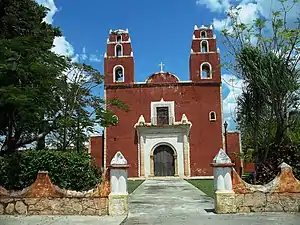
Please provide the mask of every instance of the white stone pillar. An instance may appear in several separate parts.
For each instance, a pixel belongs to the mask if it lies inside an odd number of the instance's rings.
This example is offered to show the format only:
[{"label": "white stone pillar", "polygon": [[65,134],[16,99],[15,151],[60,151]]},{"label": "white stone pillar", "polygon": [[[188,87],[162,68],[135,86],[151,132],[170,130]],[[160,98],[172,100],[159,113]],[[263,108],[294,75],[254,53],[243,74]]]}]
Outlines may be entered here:
[{"label": "white stone pillar", "polygon": [[232,173],[232,169],[234,165],[229,157],[223,149],[220,149],[218,153],[215,157],[212,164],[214,171],[214,180],[215,202],[215,211],[218,213],[230,213],[235,212],[235,197],[234,193],[232,189],[232,179],[231,175]]},{"label": "white stone pillar", "polygon": [[144,156],[145,158],[144,154],[145,156],[144,151],[144,139],[143,135],[140,135],[140,177],[145,177],[145,161]]},{"label": "white stone pillar", "polygon": [[110,185],[111,191],[108,197],[109,197],[109,215],[122,215],[127,214],[128,210],[128,192],[127,187],[128,169],[129,165],[128,167],[127,161],[124,157],[121,152],[117,152],[113,158],[111,162],[110,169]]}]

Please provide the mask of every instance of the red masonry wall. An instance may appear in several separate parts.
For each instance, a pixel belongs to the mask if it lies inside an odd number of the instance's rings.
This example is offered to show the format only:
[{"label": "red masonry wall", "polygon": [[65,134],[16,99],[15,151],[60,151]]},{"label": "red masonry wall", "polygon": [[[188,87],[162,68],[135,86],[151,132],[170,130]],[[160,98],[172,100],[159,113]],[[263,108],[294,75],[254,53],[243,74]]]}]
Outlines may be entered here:
[{"label": "red masonry wall", "polygon": [[[253,172],[255,168],[254,163],[245,163],[244,161],[242,164],[240,159],[236,157],[234,153],[239,153],[240,151],[240,136],[239,132],[229,132],[227,136],[228,147],[228,151],[229,155],[234,162],[236,164],[235,169],[238,173],[239,174],[247,172]],[[241,170],[242,168],[242,172]]]},{"label": "red masonry wall", "polygon": [[239,153],[240,153],[240,136],[239,132],[228,132],[227,137],[228,154],[231,159],[235,164],[235,170],[240,174],[241,174],[242,168],[241,160],[234,154]]},{"label": "red masonry wall", "polygon": [[101,169],[103,166],[103,136],[95,136],[90,138],[90,145],[91,157],[95,159],[95,163],[98,168]]},{"label": "red masonry wall", "polygon": [[[122,85],[106,87],[106,95],[107,99],[117,98],[127,104],[131,110],[128,112],[116,109],[114,111],[119,119],[119,125],[107,128],[106,144],[107,154],[107,162],[110,162],[116,152],[121,151],[127,160],[130,166],[129,171],[129,177],[138,177],[138,144],[137,137],[134,125],[142,114],[145,118],[146,122],[150,122],[151,104],[152,101],[159,101],[163,98],[166,101],[175,101],[175,117],[176,121],[180,121],[184,113],[192,124],[190,135],[190,158],[191,176],[212,176],[212,169],[210,164],[222,145],[222,128],[220,84],[188,83],[172,83],[174,84],[137,85]],[[216,112],[217,121],[209,121],[209,114],[212,110]]]}]

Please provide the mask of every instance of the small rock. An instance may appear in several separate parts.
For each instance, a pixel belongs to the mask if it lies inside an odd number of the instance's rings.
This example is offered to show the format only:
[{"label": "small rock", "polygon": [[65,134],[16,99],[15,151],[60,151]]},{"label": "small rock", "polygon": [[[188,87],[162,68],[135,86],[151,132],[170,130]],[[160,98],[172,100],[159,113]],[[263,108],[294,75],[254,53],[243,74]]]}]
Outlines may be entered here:
[{"label": "small rock", "polygon": [[1,203],[0,205],[0,215],[3,215],[4,213],[4,207]]},{"label": "small rock", "polygon": [[8,214],[13,214],[14,212],[14,203],[9,203],[6,207],[5,212]]},{"label": "small rock", "polygon": [[25,204],[29,205],[33,205],[37,203],[39,200],[39,198],[24,198],[24,200]]},{"label": "small rock", "polygon": [[73,209],[77,212],[81,212],[83,208],[81,204],[80,203],[76,203],[73,205]]},{"label": "small rock", "polygon": [[17,201],[15,207],[15,208],[17,212],[17,213],[22,214],[22,215],[27,214],[27,206],[21,201]]}]

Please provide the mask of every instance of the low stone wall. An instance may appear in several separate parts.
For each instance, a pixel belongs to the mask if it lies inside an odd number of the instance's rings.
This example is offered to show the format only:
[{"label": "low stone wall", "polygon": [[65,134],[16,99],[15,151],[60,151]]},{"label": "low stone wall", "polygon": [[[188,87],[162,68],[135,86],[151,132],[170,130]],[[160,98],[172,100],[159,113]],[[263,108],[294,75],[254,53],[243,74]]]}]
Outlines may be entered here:
[{"label": "low stone wall", "polygon": [[283,162],[279,167],[281,171],[274,180],[265,185],[251,185],[242,180],[238,173],[233,168],[233,164],[231,160],[224,150],[221,148],[211,164],[214,168],[214,179],[215,201],[215,212],[220,214],[233,213],[264,212],[300,212],[300,181],[296,179],[290,166]]},{"label": "low stone wall", "polygon": [[300,212],[300,182],[293,176],[292,168],[288,165],[284,163],[280,167],[281,171],[277,177],[272,181],[265,185],[251,185],[242,180],[235,170],[233,170],[232,177],[232,188],[234,192],[235,200],[233,207],[233,212]]},{"label": "low stone wall", "polygon": [[108,215],[108,196],[110,191],[110,187],[105,174],[103,178],[103,182],[94,189],[86,192],[79,192],[62,189],[52,184],[47,172],[40,171],[35,182],[31,186],[20,191],[9,191],[0,186],[0,214],[8,214],[12,215],[16,214],[25,215],[99,215]]},{"label": "low stone wall", "polygon": [[100,215],[108,215],[108,198],[19,198],[0,198],[0,214],[7,214],[14,215],[12,214],[29,215]]}]

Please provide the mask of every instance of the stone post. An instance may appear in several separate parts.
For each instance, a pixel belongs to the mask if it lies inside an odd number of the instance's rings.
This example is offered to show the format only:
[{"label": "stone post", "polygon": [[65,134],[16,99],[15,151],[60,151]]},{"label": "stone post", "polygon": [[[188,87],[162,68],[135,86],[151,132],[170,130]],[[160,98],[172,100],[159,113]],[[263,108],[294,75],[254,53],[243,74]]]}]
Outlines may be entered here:
[{"label": "stone post", "polygon": [[218,153],[215,157],[212,164],[211,164],[214,170],[214,180],[215,202],[215,209],[216,213],[235,213],[236,211],[235,200],[235,194],[233,190],[232,189],[232,179],[231,175],[232,173],[232,169],[234,165],[229,157],[223,149],[220,149]]},{"label": "stone post", "polygon": [[111,188],[109,196],[108,195],[109,201],[109,215],[122,215],[127,214],[128,210],[128,194],[127,187],[128,167],[127,161],[124,157],[121,152],[117,152],[113,158],[110,165],[110,180]]}]

